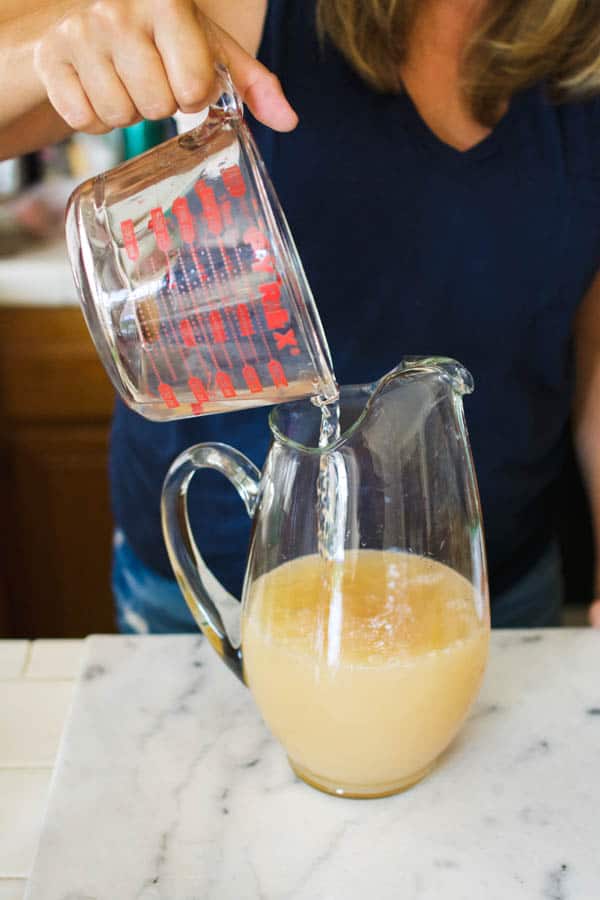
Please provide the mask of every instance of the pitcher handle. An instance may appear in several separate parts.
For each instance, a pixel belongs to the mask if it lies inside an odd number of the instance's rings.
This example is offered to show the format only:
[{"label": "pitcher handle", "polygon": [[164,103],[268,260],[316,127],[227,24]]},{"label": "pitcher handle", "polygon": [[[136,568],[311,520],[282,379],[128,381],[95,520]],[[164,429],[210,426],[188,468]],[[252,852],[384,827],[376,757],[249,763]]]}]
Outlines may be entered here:
[{"label": "pitcher handle", "polygon": [[259,497],[260,471],[248,458],[232,447],[216,443],[203,443],[192,447],[181,454],[172,465],[164,482],[161,501],[161,511],[163,534],[172,567],[187,604],[202,632],[230,669],[243,681],[243,671],[240,633],[241,609],[239,601],[228,592],[207,566],[195,542],[190,525],[187,503],[187,494],[192,477],[201,469],[214,469],[228,478],[242,499],[249,516],[253,517]]}]

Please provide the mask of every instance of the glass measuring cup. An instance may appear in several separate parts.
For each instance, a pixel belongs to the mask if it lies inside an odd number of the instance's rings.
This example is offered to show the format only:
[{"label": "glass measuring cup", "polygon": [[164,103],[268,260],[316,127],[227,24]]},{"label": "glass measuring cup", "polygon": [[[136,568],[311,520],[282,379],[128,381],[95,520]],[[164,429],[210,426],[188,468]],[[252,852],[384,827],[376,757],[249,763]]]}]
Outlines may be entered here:
[{"label": "glass measuring cup", "polygon": [[82,185],[74,192],[68,207],[66,225],[68,251],[85,318],[104,367],[124,402],[146,418],[162,421],[278,403],[315,395],[326,402],[338,396],[329,351],[313,298],[286,221],[255,144],[242,116],[242,106],[224,67],[217,66],[222,95],[206,112],[201,125]]}]

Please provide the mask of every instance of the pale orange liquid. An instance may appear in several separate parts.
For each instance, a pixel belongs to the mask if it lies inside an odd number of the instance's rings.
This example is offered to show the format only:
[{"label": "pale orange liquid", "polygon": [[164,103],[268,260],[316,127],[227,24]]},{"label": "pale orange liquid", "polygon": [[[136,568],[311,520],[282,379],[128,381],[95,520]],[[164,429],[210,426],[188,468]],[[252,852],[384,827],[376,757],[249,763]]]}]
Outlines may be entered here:
[{"label": "pale orange liquid", "polygon": [[285,748],[297,773],[319,788],[353,796],[376,796],[402,789],[421,778],[454,737],[478,691],[487,658],[489,625],[483,597],[476,597],[470,583],[452,569],[432,560],[406,553],[361,550],[347,553],[343,563],[328,561],[316,555],[298,558],[257,579],[249,589],[242,626],[245,678],[269,727]]}]

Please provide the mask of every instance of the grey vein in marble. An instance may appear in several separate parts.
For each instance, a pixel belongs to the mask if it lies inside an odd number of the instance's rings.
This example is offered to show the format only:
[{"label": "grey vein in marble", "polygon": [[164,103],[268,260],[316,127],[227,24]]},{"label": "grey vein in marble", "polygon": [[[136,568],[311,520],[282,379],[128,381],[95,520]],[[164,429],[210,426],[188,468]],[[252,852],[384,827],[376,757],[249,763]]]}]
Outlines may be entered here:
[{"label": "grey vein in marble", "polygon": [[201,637],[90,638],[52,789],[47,816],[27,899],[37,900],[359,900],[600,900],[600,859],[596,851],[600,807],[600,635],[583,629],[541,632],[500,632],[493,635],[491,660],[482,693],[462,733],[429,778],[403,795],[376,801],[352,801],[328,797],[304,785],[290,771],[283,752],[266,731],[249,694],[224,667]]}]

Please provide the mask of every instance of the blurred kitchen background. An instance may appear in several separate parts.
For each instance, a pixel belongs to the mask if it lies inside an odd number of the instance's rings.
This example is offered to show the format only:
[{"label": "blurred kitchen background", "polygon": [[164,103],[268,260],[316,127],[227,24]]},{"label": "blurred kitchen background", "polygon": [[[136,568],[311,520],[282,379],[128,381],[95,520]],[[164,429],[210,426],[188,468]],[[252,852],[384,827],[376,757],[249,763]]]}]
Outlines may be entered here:
[{"label": "blurred kitchen background", "polygon": [[[61,144],[21,158],[0,163],[0,487],[2,495],[0,557],[0,637],[74,637],[114,631],[109,575],[112,528],[108,493],[107,456],[113,392],[91,342],[79,308],[67,260],[63,236],[64,207],[73,188],[83,180],[105,170],[175,134],[175,125],[170,122],[144,123],[104,136],[76,135]],[[573,458],[565,471],[560,529],[569,601],[565,624],[583,624],[592,589],[591,540],[588,512]]]},{"label": "blurred kitchen background", "polygon": [[76,135],[61,144],[21,158],[0,163],[0,490],[2,495],[0,557],[0,637],[73,637],[114,630],[109,577],[112,524],[108,498],[107,452],[114,394],[91,342],[78,305],[64,245],[64,214],[68,197],[76,185],[174,134],[174,125],[170,122],[144,123],[104,136]]}]

